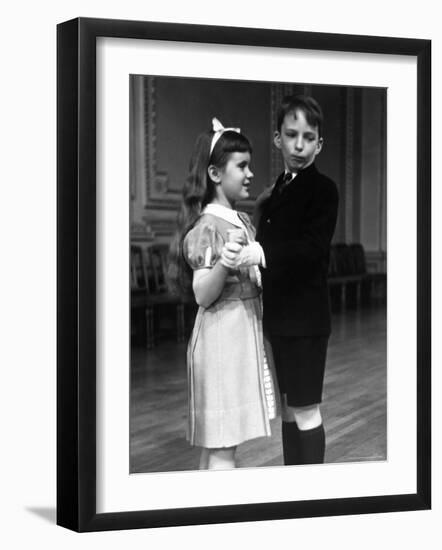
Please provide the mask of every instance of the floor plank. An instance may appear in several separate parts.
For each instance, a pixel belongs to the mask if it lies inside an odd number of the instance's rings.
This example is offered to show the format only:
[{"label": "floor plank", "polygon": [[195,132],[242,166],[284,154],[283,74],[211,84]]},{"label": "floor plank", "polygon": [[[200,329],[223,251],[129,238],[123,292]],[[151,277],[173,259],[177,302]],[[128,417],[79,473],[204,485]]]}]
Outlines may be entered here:
[{"label": "floor plank", "polygon": [[[329,346],[322,408],[327,442],[326,463],[386,460],[387,452],[386,426],[387,414],[386,375],[386,311],[384,306],[374,306],[355,311],[350,311],[335,315],[333,319],[333,331]],[[193,470],[198,468],[199,449],[190,447],[185,438],[187,391],[185,358],[186,344],[180,344],[169,338],[162,341],[151,351],[135,346],[131,351],[130,447],[130,473]],[[237,448],[238,467],[254,467],[282,465],[280,419],[271,422],[273,436],[245,442]]]}]

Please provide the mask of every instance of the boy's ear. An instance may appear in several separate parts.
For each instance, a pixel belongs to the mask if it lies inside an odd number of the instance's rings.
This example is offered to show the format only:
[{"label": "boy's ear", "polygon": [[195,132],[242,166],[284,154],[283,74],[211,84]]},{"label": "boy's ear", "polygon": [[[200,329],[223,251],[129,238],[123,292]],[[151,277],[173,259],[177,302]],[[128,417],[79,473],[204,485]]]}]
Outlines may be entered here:
[{"label": "boy's ear", "polygon": [[318,143],[316,148],[315,155],[319,154],[321,152],[323,144],[323,139],[322,137],[318,139]]},{"label": "boy's ear", "polygon": [[279,149],[281,149],[281,135],[279,131],[277,129],[274,133],[274,139],[273,139],[275,146]]},{"label": "boy's ear", "polygon": [[209,176],[211,180],[215,183],[220,183],[221,179],[220,171],[219,170],[216,166],[212,165],[210,165],[207,170]]}]

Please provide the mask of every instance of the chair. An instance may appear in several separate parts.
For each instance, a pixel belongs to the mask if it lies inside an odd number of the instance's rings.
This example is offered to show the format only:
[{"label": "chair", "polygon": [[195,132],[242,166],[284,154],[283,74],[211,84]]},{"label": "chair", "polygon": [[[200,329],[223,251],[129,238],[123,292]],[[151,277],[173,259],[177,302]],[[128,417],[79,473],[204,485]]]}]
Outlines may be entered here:
[{"label": "chair", "polygon": [[185,307],[192,302],[170,292],[167,283],[168,245],[153,245],[144,251],[138,246],[131,246],[131,309],[144,308],[146,323],[146,349],[152,349],[155,344],[155,313],[160,312],[163,307],[175,306],[176,310],[175,314],[177,341],[181,342],[185,340]]},{"label": "chair", "polygon": [[364,274],[366,279],[370,285],[370,297],[373,297],[375,295],[376,287],[379,285],[384,286],[386,282],[386,273],[382,272],[368,272],[366,264],[365,252],[363,246],[358,243],[350,245],[353,251],[353,253],[360,267],[360,272]]},{"label": "chair", "polygon": [[143,310],[146,324],[146,345],[149,350],[153,345],[153,315],[152,308],[150,304],[150,297],[154,282],[152,271],[149,267],[146,255],[146,251],[139,246],[131,245],[131,312],[141,309]]},{"label": "chair", "polygon": [[332,245],[330,254],[329,275],[328,281],[330,286],[338,285],[340,289],[340,299],[342,309],[345,309],[347,304],[347,287],[351,284],[356,286],[356,304],[358,308],[361,301],[361,286],[366,277],[365,258],[362,245],[348,245],[343,242]]}]

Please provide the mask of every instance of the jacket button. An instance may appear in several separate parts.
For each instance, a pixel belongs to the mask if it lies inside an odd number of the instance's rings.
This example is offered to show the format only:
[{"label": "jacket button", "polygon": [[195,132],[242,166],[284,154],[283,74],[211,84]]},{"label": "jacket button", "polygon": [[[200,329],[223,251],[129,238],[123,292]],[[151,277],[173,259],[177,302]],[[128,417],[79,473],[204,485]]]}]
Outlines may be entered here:
[{"label": "jacket button", "polygon": [[270,218],[268,218],[267,221],[268,224],[272,223],[271,222]]}]

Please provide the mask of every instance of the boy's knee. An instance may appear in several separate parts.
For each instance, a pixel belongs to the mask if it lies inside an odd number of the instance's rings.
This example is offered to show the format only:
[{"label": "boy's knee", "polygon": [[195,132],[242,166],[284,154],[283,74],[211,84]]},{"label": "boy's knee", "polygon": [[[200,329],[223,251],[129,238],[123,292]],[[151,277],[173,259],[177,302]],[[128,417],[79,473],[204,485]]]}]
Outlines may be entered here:
[{"label": "boy's knee", "polygon": [[301,407],[296,407],[290,406],[284,403],[282,409],[282,420],[285,422],[296,422],[300,430],[312,429],[322,424],[322,419],[319,404],[317,404]]},{"label": "boy's knee", "polygon": [[307,430],[315,428],[322,424],[322,419],[320,411],[319,404],[316,404],[311,406],[299,408],[296,409],[295,414],[296,421],[300,430]]}]

